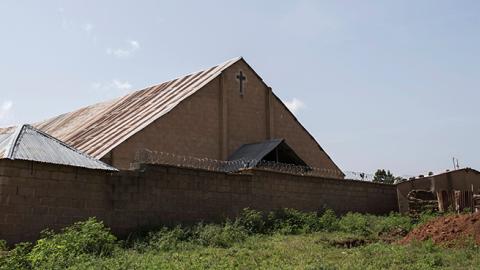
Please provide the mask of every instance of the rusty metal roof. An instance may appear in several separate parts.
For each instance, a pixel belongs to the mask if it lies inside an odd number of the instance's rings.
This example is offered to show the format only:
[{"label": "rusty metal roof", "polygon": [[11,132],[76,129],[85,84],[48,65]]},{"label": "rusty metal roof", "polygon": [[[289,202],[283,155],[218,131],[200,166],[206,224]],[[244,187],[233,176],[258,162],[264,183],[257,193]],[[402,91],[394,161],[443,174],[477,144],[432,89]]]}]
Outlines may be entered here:
[{"label": "rusty metal roof", "polygon": [[39,129],[98,159],[102,157],[127,139],[170,111],[181,102],[193,94],[219,75],[225,69],[243,58],[239,57],[225,62],[219,65],[170,81],[141,90],[115,100],[97,104],[44,121],[34,126]]},{"label": "rusty metal roof", "polygon": [[112,171],[118,170],[86,154],[81,152],[59,140],[29,125],[20,125],[15,130],[11,129],[7,132],[0,133],[0,159],[21,160],[33,161],[54,164],[65,165],[84,168]]}]

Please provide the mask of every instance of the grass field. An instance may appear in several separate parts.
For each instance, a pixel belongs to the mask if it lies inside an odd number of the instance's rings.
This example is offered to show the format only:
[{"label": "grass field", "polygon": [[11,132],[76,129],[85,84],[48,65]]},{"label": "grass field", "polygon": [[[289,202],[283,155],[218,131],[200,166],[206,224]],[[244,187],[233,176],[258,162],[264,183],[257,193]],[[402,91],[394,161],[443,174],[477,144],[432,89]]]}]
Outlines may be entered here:
[{"label": "grass field", "polygon": [[244,242],[228,248],[196,247],[190,249],[165,252],[151,252],[141,253],[131,250],[121,250],[112,257],[103,259],[93,259],[76,265],[71,269],[480,269],[480,251],[473,249],[444,249],[436,247],[429,243],[420,243],[404,246],[381,243],[373,243],[365,246],[348,249],[333,247],[328,243],[328,239],[340,237],[336,234],[328,233],[314,233],[302,235],[288,236],[280,235],[257,237],[250,237]]},{"label": "grass field", "polygon": [[4,254],[0,261],[0,269],[480,269],[480,250],[475,244],[467,242],[460,248],[445,248],[434,245],[431,241],[401,245],[394,243],[406,232],[423,221],[413,221],[409,218],[394,214],[386,217],[379,217],[368,215],[350,214],[338,219],[330,211],[321,216],[289,210],[266,214],[248,210],[240,218],[217,225],[209,224],[201,224],[187,228],[165,228],[145,234],[140,234],[127,240],[119,241],[100,223],[93,219],[75,225],[58,234],[47,232],[41,240],[34,244],[23,244]]}]

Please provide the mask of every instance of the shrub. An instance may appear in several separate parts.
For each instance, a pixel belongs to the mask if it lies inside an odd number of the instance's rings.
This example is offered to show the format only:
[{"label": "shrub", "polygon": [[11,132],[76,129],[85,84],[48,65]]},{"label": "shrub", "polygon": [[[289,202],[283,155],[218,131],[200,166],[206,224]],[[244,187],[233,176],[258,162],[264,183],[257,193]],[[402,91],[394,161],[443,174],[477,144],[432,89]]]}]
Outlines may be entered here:
[{"label": "shrub", "polygon": [[268,231],[266,227],[265,218],[261,212],[247,208],[245,208],[240,215],[236,220],[236,223],[240,226],[241,226],[250,234],[261,233],[265,233]]},{"label": "shrub", "polygon": [[158,251],[164,251],[177,250],[179,247],[184,246],[186,241],[188,241],[190,236],[188,234],[184,229],[179,226],[172,229],[168,228],[163,228],[156,232],[152,232],[148,234],[147,239],[147,247],[145,248],[152,249]]},{"label": "shrub", "polygon": [[0,256],[0,270],[21,269],[31,269],[31,265],[28,259],[28,255],[32,248],[32,244],[27,242],[23,243],[16,244],[13,249],[6,254],[6,256]]},{"label": "shrub", "polygon": [[411,217],[397,213],[391,212],[388,216],[382,217],[377,217],[371,216],[371,220],[375,220],[374,229],[377,234],[389,233],[396,231],[400,231],[405,233],[410,231],[413,227]]},{"label": "shrub", "polygon": [[369,222],[368,218],[368,215],[365,215],[357,213],[353,213],[349,212],[339,220],[339,227],[341,231],[347,232],[349,233],[358,234],[362,236],[367,236],[371,234],[372,232],[372,228],[371,230]]},{"label": "shrub", "polygon": [[311,218],[309,214],[305,214],[299,211],[292,209],[285,208],[285,209],[278,210],[273,212],[270,212],[268,216],[268,223],[270,226],[272,231],[283,234],[298,234],[310,230],[310,226],[312,226],[315,222],[315,217]]},{"label": "shrub", "polygon": [[237,218],[236,223],[244,228],[250,234],[267,234],[271,233],[292,234],[306,233],[318,231],[334,231],[338,229],[338,220],[335,214],[332,210],[326,210],[323,215],[320,216],[313,212],[307,213],[292,209],[287,208],[269,212],[266,216],[258,211],[246,208],[243,211],[239,218]]},{"label": "shrub", "polygon": [[231,222],[227,222],[224,226],[209,224],[206,225],[202,224],[197,225],[194,233],[195,237],[194,241],[200,244],[205,246],[209,246],[225,248],[230,247],[234,244],[242,241],[246,238],[248,233],[243,227]]},{"label": "shrub", "polygon": [[296,234],[310,232],[315,231],[319,229],[318,222],[318,218],[316,213],[303,213],[297,210],[284,208],[280,210],[270,212],[267,219],[266,223],[271,232],[275,232],[283,234]]},{"label": "shrub", "polygon": [[319,219],[318,222],[318,229],[323,231],[332,232],[338,230],[339,225],[339,221],[336,215],[333,210],[329,209],[327,209]]},{"label": "shrub", "polygon": [[9,250],[7,248],[7,242],[4,240],[0,240],[0,252],[5,251]]},{"label": "shrub", "polygon": [[98,221],[93,217],[84,222],[79,222],[69,227],[63,229],[61,233],[57,234],[47,230],[42,233],[42,238],[38,240],[28,256],[28,258],[34,268],[47,269],[59,269],[64,268],[71,264],[83,256],[88,255],[94,255],[98,256],[109,255],[114,251],[116,238],[110,233],[109,229],[105,228],[103,223]]}]

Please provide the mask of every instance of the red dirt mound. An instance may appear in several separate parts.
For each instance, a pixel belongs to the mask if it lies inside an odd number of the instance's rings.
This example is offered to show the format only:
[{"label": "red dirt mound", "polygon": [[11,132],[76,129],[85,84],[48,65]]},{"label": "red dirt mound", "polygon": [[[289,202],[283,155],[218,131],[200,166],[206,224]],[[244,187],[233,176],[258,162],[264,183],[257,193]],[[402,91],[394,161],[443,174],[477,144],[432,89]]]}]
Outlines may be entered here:
[{"label": "red dirt mound", "polygon": [[434,243],[447,246],[461,245],[463,241],[469,238],[473,238],[476,243],[480,245],[480,213],[474,213],[476,214],[455,215],[443,216],[430,221],[414,229],[400,241],[401,244],[405,244],[414,240],[423,241],[429,239],[431,239]]}]

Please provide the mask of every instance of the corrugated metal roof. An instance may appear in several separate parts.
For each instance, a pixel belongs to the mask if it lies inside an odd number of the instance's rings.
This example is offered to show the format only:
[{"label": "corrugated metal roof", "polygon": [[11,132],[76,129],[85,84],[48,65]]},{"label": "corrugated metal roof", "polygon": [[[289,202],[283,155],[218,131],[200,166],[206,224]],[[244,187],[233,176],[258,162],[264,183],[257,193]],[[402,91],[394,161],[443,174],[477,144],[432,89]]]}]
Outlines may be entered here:
[{"label": "corrugated metal roof", "polygon": [[254,160],[258,162],[275,149],[279,145],[283,142],[283,139],[275,139],[262,142],[249,144],[245,144],[239,147],[228,159],[229,161],[238,160],[250,160],[248,161]]},{"label": "corrugated metal roof", "polygon": [[35,125],[39,129],[96,158],[100,158],[130,137],[170,111],[181,102],[193,94],[220,74],[224,70],[241,59],[243,59],[239,57],[199,72],[195,73],[132,93],[124,97],[115,100],[94,105],[44,121]]},{"label": "corrugated metal roof", "polygon": [[284,162],[278,158],[281,156],[280,159],[285,158],[289,159],[284,161],[292,164],[306,166],[306,164],[286,143],[284,139],[273,139],[271,140],[249,144],[245,144],[239,147],[227,160],[232,161],[239,160],[248,161],[248,167],[252,168],[257,166],[259,162],[269,157],[266,157],[275,150],[277,150],[276,162]]},{"label": "corrugated metal roof", "polygon": [[118,170],[92,157],[85,154],[57,139],[29,125],[21,125],[16,128],[14,132],[0,134],[0,159],[20,160],[24,160],[63,165],[111,171],[116,171]]}]

